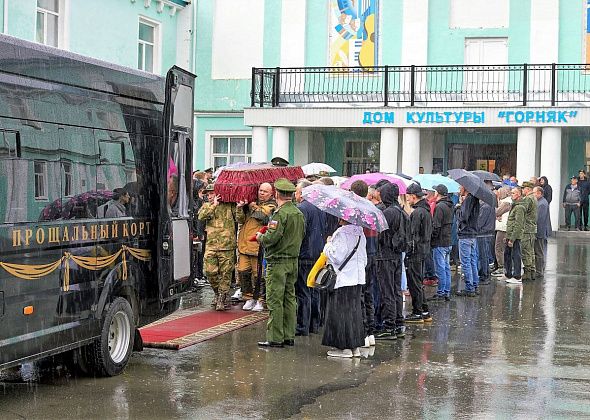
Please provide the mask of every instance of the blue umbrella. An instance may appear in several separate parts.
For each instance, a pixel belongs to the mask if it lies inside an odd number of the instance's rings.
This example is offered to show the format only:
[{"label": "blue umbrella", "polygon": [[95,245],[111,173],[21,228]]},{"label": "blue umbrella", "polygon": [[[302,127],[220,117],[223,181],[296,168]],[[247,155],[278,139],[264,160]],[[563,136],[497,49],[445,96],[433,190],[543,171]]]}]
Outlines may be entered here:
[{"label": "blue umbrella", "polygon": [[434,190],[434,187],[441,184],[446,186],[449,193],[457,193],[459,190],[459,184],[451,178],[445,177],[439,174],[419,174],[414,177],[413,180],[419,183],[423,189]]}]

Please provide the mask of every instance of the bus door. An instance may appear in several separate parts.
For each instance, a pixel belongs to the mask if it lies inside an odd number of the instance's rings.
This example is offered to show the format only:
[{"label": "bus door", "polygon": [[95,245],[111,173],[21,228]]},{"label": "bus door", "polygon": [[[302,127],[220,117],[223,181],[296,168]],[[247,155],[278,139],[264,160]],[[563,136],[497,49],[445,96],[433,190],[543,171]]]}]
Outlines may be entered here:
[{"label": "bus door", "polygon": [[195,76],[175,66],[168,72],[166,80],[166,100],[164,110],[164,150],[161,176],[162,184],[160,206],[158,261],[158,268],[160,299],[163,302],[177,298],[179,294],[188,291],[192,283],[192,251],[190,210],[192,206],[192,162],[194,83]]}]

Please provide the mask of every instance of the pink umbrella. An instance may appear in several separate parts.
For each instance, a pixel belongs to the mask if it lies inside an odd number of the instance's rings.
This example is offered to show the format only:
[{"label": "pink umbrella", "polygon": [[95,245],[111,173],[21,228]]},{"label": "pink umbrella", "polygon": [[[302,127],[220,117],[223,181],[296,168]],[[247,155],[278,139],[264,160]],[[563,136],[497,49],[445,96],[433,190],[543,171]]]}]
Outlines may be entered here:
[{"label": "pink umbrella", "polygon": [[357,180],[361,180],[365,182],[370,186],[375,184],[382,180],[386,180],[398,186],[400,194],[405,194],[407,189],[406,185],[403,180],[398,177],[393,176],[380,173],[368,173],[364,174],[353,175],[346,181],[339,186],[344,189],[350,189],[351,185]]}]

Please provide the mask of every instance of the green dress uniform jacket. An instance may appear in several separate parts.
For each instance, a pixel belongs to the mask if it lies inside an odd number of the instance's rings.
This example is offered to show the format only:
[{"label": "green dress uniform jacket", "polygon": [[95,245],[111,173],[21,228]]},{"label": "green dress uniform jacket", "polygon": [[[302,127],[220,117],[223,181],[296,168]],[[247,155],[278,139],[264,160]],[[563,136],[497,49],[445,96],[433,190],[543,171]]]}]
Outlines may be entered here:
[{"label": "green dress uniform jacket", "polygon": [[532,193],[522,198],[525,207],[524,224],[524,234],[521,243],[522,258],[524,269],[523,281],[534,280],[536,274],[534,250],[534,245],[537,229],[537,201]]},{"label": "green dress uniform jacket", "polygon": [[305,234],[305,221],[302,212],[291,202],[287,202],[278,208],[269,221],[267,232],[261,236],[260,241],[265,248],[265,257],[267,261],[278,260],[288,258],[298,258],[302,241]]}]

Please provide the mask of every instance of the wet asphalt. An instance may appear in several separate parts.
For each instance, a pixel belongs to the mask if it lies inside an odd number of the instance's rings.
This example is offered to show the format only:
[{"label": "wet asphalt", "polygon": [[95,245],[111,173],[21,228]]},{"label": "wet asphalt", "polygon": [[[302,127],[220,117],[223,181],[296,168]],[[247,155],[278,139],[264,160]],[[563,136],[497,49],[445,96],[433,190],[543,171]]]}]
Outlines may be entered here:
[{"label": "wet asphalt", "polygon": [[[0,418],[247,418],[252,419],[273,418],[363,418],[590,418],[590,295],[589,291],[590,233],[550,239],[545,279],[515,287],[493,279],[491,285],[482,286],[481,295],[475,298],[455,298],[450,302],[431,305],[434,323],[410,328],[406,338],[378,343],[373,352],[360,359],[327,359],[320,335],[297,337],[295,348],[263,350],[255,343],[264,337],[265,325],[260,323],[179,351],[149,349],[134,354],[126,371],[115,378],[90,378],[78,375],[63,366],[26,365],[18,372],[0,373]],[[205,302],[210,297],[206,289],[194,298]],[[431,295],[436,288],[426,288]],[[459,279],[455,274],[454,287]]]}]

